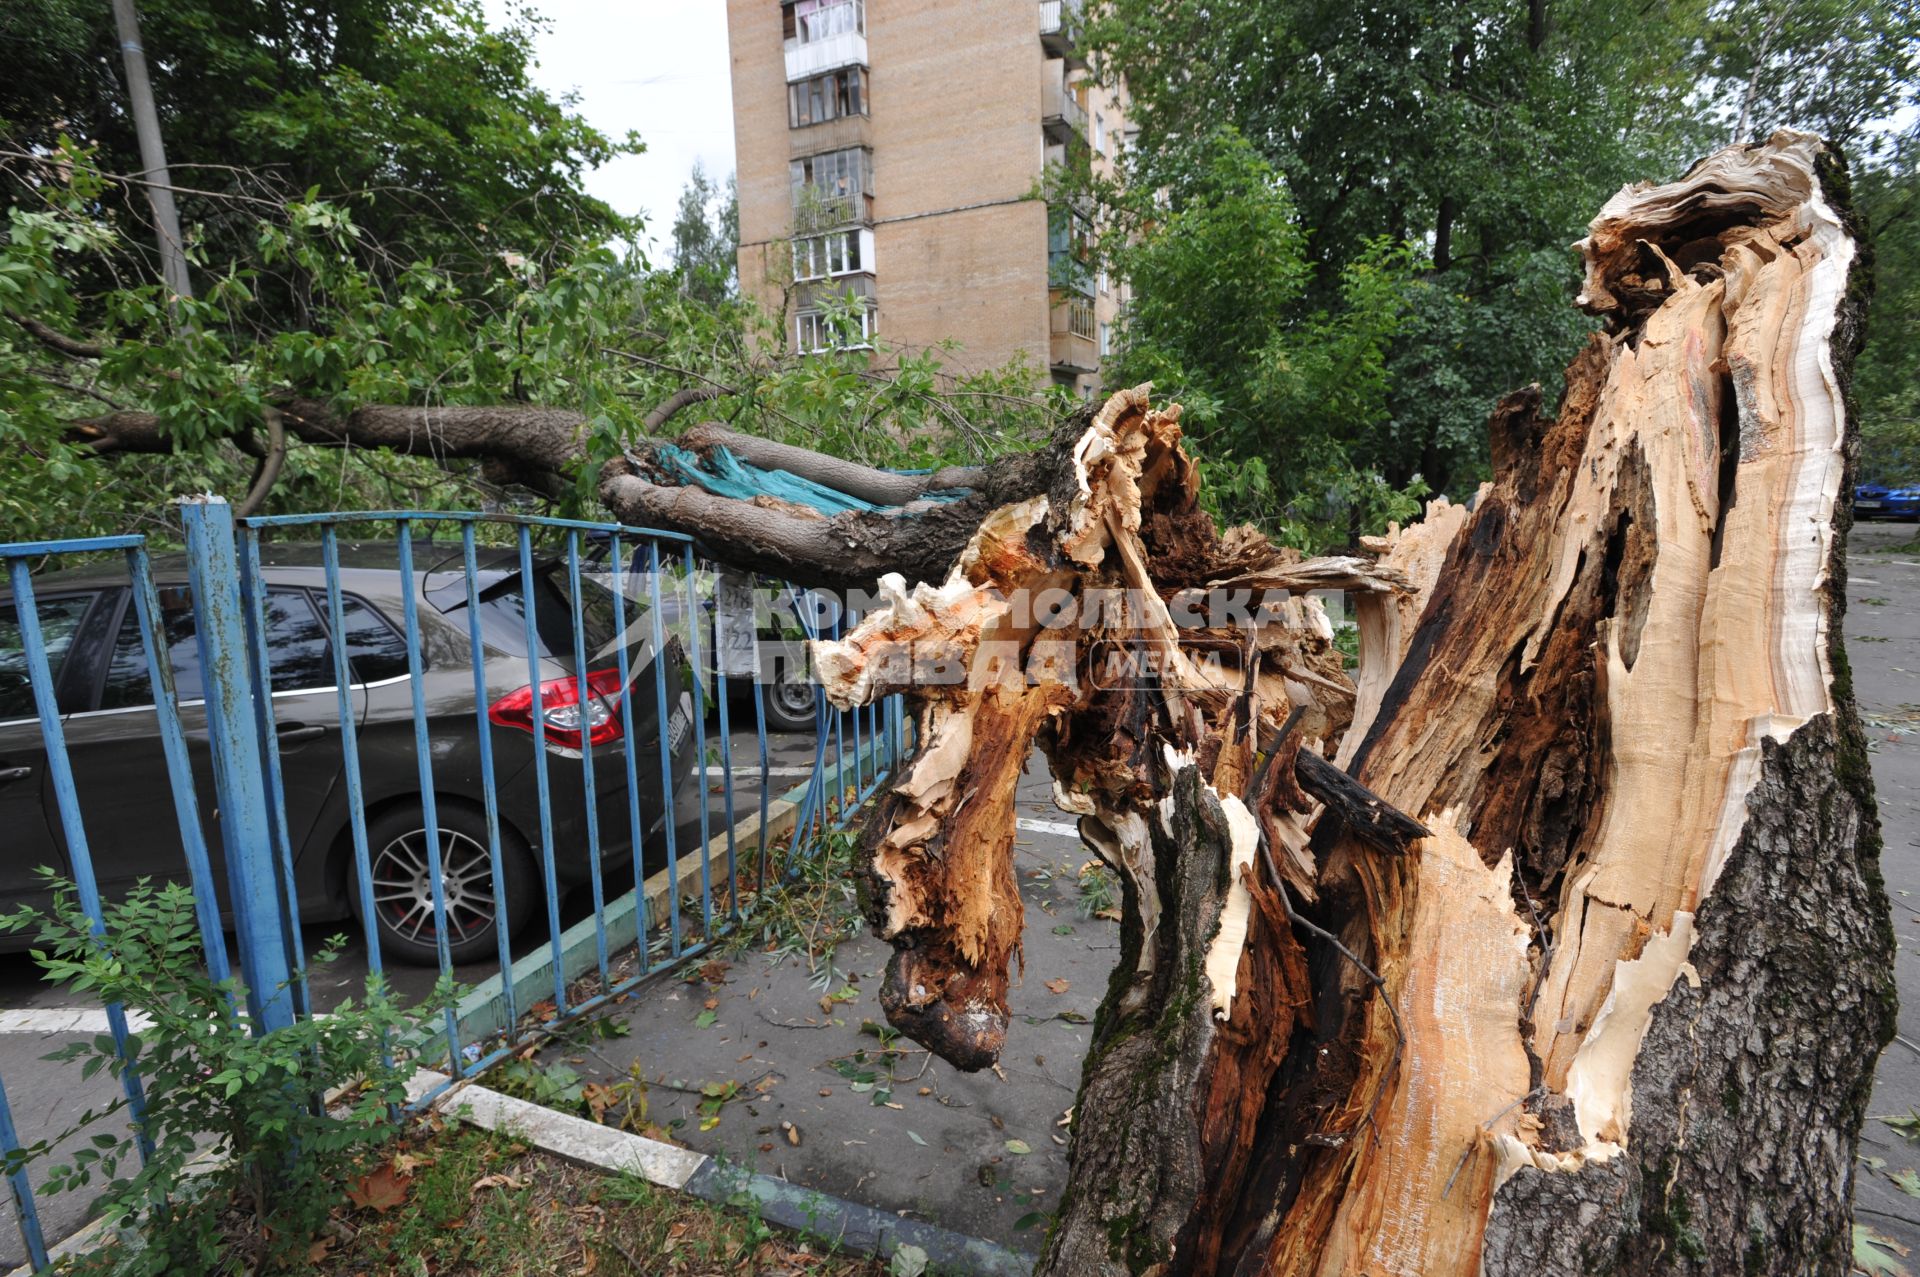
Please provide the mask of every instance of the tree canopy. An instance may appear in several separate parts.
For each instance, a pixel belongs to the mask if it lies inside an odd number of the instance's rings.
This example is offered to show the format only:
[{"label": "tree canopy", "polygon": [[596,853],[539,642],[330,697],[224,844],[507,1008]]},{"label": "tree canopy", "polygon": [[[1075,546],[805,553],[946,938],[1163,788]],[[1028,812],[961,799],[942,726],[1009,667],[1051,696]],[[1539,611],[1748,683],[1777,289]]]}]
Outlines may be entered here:
[{"label": "tree canopy", "polygon": [[[1345,508],[1350,531],[1406,506],[1383,493],[1470,489],[1485,473],[1484,420],[1497,395],[1536,380],[1550,386],[1589,325],[1573,308],[1574,243],[1594,209],[1625,182],[1680,169],[1736,132],[1759,139],[1781,124],[1818,131],[1852,154],[1867,219],[1889,219],[1883,290],[1904,294],[1902,193],[1912,161],[1899,129],[1911,123],[1920,17],[1909,4],[1669,0],[1629,7],[1598,0],[1534,0],[1516,5],[1403,0],[1360,7],[1323,0],[1256,0],[1224,7],[1201,0],[1116,0],[1099,8],[1088,33],[1097,75],[1128,88],[1133,135],[1116,184],[1091,183],[1107,230],[1100,243],[1134,291],[1117,380],[1150,372],[1215,413],[1204,453],[1243,512],[1296,535],[1299,517]],[[1888,439],[1917,356],[1890,328],[1870,346],[1859,373],[1869,470],[1896,465]],[[1893,298],[1889,317],[1912,307]]]}]

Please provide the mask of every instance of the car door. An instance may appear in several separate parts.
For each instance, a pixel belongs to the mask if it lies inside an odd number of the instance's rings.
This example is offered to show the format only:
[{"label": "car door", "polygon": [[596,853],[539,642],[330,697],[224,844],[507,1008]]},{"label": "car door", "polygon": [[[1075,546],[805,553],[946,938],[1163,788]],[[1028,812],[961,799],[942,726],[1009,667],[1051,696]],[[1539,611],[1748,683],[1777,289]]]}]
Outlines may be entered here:
[{"label": "car door", "polygon": [[[44,866],[65,874],[68,869],[63,843],[53,836],[58,817],[47,767],[47,753],[31,687],[18,614],[11,599],[0,599],[0,830],[4,830],[5,853],[0,855],[0,911],[25,903],[44,908],[51,900],[37,871]],[[37,597],[37,616],[61,708],[71,707],[71,658],[102,599],[99,591]]]},{"label": "car door", "polygon": [[[88,836],[101,887],[112,895],[143,877],[186,879],[172,788],[159,738],[151,685],[133,606],[125,601],[94,710],[74,714],[69,721],[69,741],[88,818]],[[340,771],[340,732],[327,633],[305,590],[271,587],[264,598],[265,628],[286,816],[292,845],[301,845]],[[188,589],[179,583],[159,586],[165,636],[193,771],[202,826],[216,869],[216,886],[223,910],[228,904],[217,805],[213,789],[196,624]]]}]

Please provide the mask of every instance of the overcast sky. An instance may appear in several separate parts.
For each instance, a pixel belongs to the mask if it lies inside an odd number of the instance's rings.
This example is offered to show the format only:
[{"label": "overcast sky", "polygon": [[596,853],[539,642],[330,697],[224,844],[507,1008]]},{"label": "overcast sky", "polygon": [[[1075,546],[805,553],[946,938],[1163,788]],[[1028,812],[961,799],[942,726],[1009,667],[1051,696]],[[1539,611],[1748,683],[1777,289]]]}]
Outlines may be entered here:
[{"label": "overcast sky", "polygon": [[[532,7],[546,18],[548,29],[537,38],[536,83],[553,94],[577,93],[585,120],[612,136],[636,129],[648,148],[644,155],[619,158],[588,176],[585,187],[623,213],[645,213],[649,257],[660,262],[677,202],[696,158],[718,182],[734,171],[730,83],[724,0],[534,0]],[[509,0],[485,0],[490,23],[504,22]]]}]

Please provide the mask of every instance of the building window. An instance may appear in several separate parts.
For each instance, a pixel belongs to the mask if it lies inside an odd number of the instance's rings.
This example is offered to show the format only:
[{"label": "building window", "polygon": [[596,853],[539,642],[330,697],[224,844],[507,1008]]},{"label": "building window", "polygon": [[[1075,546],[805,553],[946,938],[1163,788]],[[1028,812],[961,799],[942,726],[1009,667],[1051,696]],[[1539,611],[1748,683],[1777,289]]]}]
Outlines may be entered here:
[{"label": "building window", "polygon": [[1106,133],[1103,117],[1096,112],[1093,117],[1093,149],[1098,153],[1104,156],[1107,152]]},{"label": "building window", "polygon": [[831,313],[815,310],[803,310],[796,313],[796,349],[803,353],[819,353],[834,349],[857,349],[870,346],[877,331],[877,309],[864,300],[848,312],[844,329]]},{"label": "building window", "polygon": [[861,248],[862,231],[848,230],[797,239],[793,243],[794,280],[802,281],[858,272],[864,270]]},{"label": "building window", "polygon": [[1111,355],[1110,324],[1101,322],[1098,326],[1098,353],[1100,357],[1105,358]]},{"label": "building window", "polygon": [[852,66],[789,85],[790,128],[801,128],[848,116],[867,116],[863,67]]},{"label": "building window", "polygon": [[806,157],[790,162],[790,178],[796,223],[804,228],[855,220],[860,197],[872,194],[872,175],[869,152],[862,148],[850,148]]},{"label": "building window", "polygon": [[864,0],[798,0],[783,9],[784,37],[803,45],[813,43],[843,34],[864,34]]}]

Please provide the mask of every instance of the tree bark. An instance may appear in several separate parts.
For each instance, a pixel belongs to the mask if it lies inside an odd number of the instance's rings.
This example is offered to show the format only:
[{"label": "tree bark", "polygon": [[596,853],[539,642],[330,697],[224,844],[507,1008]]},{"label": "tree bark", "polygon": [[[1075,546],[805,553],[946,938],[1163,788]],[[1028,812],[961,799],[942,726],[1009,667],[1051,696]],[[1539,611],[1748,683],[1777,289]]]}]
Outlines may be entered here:
[{"label": "tree bark", "polygon": [[[888,580],[889,602],[842,641],[815,645],[823,685],[842,706],[901,690],[918,708],[921,750],[862,835],[868,913],[895,951],[881,1001],[893,1023],[963,1069],[992,1063],[1007,1040],[1005,994],[1020,928],[1009,794],[1030,740],[1048,755],[1060,804],[1123,885],[1122,954],[1094,1031],[1075,1119],[1070,1178],[1041,1273],[1845,1272],[1852,1162],[1875,1056],[1892,1031],[1891,940],[1864,749],[1839,645],[1851,451],[1843,393],[1865,302],[1842,167],[1814,138],[1784,131],[1762,146],[1728,148],[1671,185],[1623,189],[1592,224],[1582,302],[1607,324],[1572,363],[1555,417],[1537,387],[1508,397],[1491,419],[1495,476],[1468,510],[1436,501],[1426,523],[1371,543],[1376,563],[1299,563],[1245,530],[1216,533],[1179,444],[1178,412],[1123,391],[1088,424],[1052,483],[986,517],[939,584]],[[1349,684],[1316,601],[1294,593],[1336,579],[1361,593],[1362,670]],[[1247,588],[1281,596],[1249,621],[1223,624],[1196,602]],[[1132,658],[1133,677],[1109,678],[1114,652]]]}]

